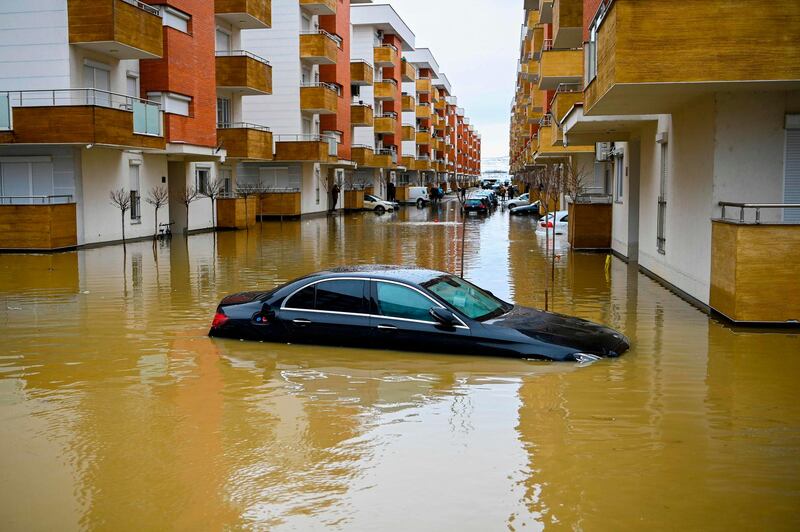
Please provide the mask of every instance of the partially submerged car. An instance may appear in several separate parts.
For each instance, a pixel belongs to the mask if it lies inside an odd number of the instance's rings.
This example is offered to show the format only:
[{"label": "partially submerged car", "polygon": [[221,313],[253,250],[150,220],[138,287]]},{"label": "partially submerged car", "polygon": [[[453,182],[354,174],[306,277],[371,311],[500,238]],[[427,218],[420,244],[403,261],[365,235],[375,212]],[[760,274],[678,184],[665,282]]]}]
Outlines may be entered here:
[{"label": "partially submerged car", "polygon": [[537,201],[533,203],[528,205],[518,206],[510,209],[510,215],[528,215],[533,216],[537,219],[541,217],[541,203]]},{"label": "partially submerged car", "polygon": [[306,276],[269,291],[239,293],[224,298],[217,308],[209,334],[216,337],[273,342],[335,345],[344,346],[585,362],[620,355],[629,348],[629,342],[623,335],[607,327],[581,319],[507,303],[492,294],[454,275],[434,270],[392,266],[363,266],[331,269]]},{"label": "partially submerged car", "polygon": [[364,209],[367,210],[373,211],[378,214],[382,214],[386,212],[394,212],[398,206],[395,202],[390,202],[372,194],[364,194]]},{"label": "partially submerged car", "polygon": [[464,201],[462,209],[464,213],[474,212],[478,214],[488,214],[489,210],[488,204],[488,200],[484,201],[483,199],[477,198],[469,198]]}]

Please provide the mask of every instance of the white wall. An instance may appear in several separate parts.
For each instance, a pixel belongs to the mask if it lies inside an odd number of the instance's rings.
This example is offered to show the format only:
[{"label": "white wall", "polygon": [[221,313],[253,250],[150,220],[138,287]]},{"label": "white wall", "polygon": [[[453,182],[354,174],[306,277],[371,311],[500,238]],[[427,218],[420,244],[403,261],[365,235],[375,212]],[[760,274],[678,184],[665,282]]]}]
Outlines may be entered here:
[{"label": "white wall", "polygon": [[[303,163],[302,168],[301,191],[301,210],[302,214],[310,214],[327,211],[329,202],[329,194],[324,185],[327,179],[327,168],[322,166],[318,163]],[[317,186],[319,186],[319,203],[317,203]],[[343,190],[339,198],[339,203],[343,202]]]},{"label": "white wall", "polygon": [[[363,60],[372,65],[374,56],[375,34],[375,28],[372,26],[353,26],[351,34],[351,60]],[[352,143],[355,145],[375,146],[374,127],[353,127],[353,139]],[[364,102],[364,104],[372,106],[376,116],[378,112],[374,99],[374,90],[372,86],[362,86],[360,89],[360,95],[359,100]],[[375,77],[379,76],[376,68]]]}]

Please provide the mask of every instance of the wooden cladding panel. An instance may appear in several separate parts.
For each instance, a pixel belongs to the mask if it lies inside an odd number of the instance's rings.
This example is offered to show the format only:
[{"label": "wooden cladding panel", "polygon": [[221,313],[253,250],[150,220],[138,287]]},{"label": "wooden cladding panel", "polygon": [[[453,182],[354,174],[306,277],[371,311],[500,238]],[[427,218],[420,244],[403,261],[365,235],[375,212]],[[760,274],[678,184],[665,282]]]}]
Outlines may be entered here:
[{"label": "wooden cladding panel", "polygon": [[560,123],[566,115],[575,104],[583,101],[583,92],[563,92],[561,93],[556,93],[554,99],[551,111],[556,120]]},{"label": "wooden cladding panel", "polygon": [[350,63],[351,84],[362,85],[372,85],[374,81],[374,70],[372,66],[364,62],[359,61]]},{"label": "wooden cladding panel", "polygon": [[398,185],[395,189],[395,196],[397,201],[402,202],[407,201],[409,197],[409,187],[406,185]]},{"label": "wooden cladding panel", "polygon": [[363,147],[353,147],[351,150],[351,158],[354,162],[360,166],[372,166],[373,162],[374,151],[371,149]]},{"label": "wooden cladding panel", "polygon": [[384,134],[394,134],[396,131],[396,119],[389,117],[376,117],[374,120],[374,127],[375,133]]},{"label": "wooden cladding panel", "polygon": [[365,105],[353,105],[351,108],[351,126],[373,126],[374,122],[374,115],[372,107]]},{"label": "wooden cladding panel", "polygon": [[734,321],[747,322],[784,322],[790,320],[800,320],[800,285],[797,274],[797,266],[800,262],[800,226],[768,224],[752,225],[742,225],[712,220],[712,248],[710,306]]},{"label": "wooden cladding panel", "polygon": [[374,98],[378,100],[392,100],[396,99],[397,90],[397,86],[389,82],[381,81],[374,83]]},{"label": "wooden cladding panel", "polygon": [[0,249],[41,250],[50,250],[75,247],[77,243],[76,205],[73,203],[53,205],[0,205]]},{"label": "wooden cladding panel", "polygon": [[328,145],[326,142],[310,141],[298,141],[280,142],[276,143],[274,160],[279,161],[302,161],[325,162],[336,162],[337,157],[328,155]]},{"label": "wooden cladding panel", "polygon": [[166,145],[165,138],[133,134],[133,113],[117,109],[93,106],[57,106],[55,107],[13,107],[14,130],[13,135],[13,143],[26,144],[92,144],[159,149],[164,149]]},{"label": "wooden cladding panel", "polygon": [[301,87],[301,110],[309,112],[317,112],[321,114],[335,114],[338,109],[338,96],[334,91],[322,86],[317,86],[313,87]]},{"label": "wooden cladding panel", "polygon": [[417,169],[416,162],[415,158],[411,156],[403,156],[402,159],[402,164],[407,170],[412,171]]},{"label": "wooden cladding panel", "polygon": [[417,132],[416,135],[416,143],[420,145],[427,145],[431,143],[431,136],[429,132]]},{"label": "wooden cladding panel", "polygon": [[416,102],[414,97],[409,95],[402,95],[402,112],[415,112],[416,108]]},{"label": "wooden cladding panel", "polygon": [[315,14],[326,15],[331,15],[337,13],[337,0],[299,0],[300,6]]},{"label": "wooden cladding panel", "polygon": [[406,61],[401,61],[401,74],[403,82],[415,82],[417,74],[416,69],[412,64]]},{"label": "wooden cladding panel", "polygon": [[215,13],[220,15],[225,14],[246,14],[254,18],[263,23],[267,27],[271,27],[271,0],[215,0]]},{"label": "wooden cladding panel", "polygon": [[239,159],[262,160],[273,160],[273,137],[271,132],[256,129],[244,128],[224,128],[217,130],[217,136],[218,140],[226,150],[229,158]]},{"label": "wooden cladding panel", "polygon": [[336,64],[339,50],[337,43],[325,34],[318,33],[316,34],[304,34],[300,35],[300,57],[303,59],[314,61],[326,64]]},{"label": "wooden cladding panel", "polygon": [[553,37],[554,47],[559,48],[574,48],[582,46],[583,22],[583,0],[555,0],[553,8]]},{"label": "wooden cladding panel", "polygon": [[568,236],[570,246],[574,249],[607,249],[611,248],[612,228],[612,204],[582,204],[570,203],[568,207],[569,213]]},{"label": "wooden cladding panel", "polygon": [[432,114],[430,106],[424,105],[418,105],[416,108],[416,116],[419,118],[430,118]]},{"label": "wooden cladding panel", "polygon": [[[163,34],[161,18],[136,7],[122,0],[68,0],[69,43],[76,44],[112,42],[144,52],[152,56],[163,57]],[[119,59],[138,58],[139,54],[130,55],[126,50],[119,50],[115,53]]]},{"label": "wooden cladding panel", "polygon": [[261,216],[301,216],[301,196],[300,192],[281,193],[274,192],[260,193],[261,209]]},{"label": "wooden cladding panel", "polygon": [[256,216],[258,208],[257,199],[254,195],[246,198],[220,198],[216,200],[217,218],[217,227],[221,228],[236,229],[242,229],[254,226],[256,222]]},{"label": "wooden cladding panel", "polygon": [[569,78],[579,82],[583,76],[583,64],[584,58],[582,50],[549,50],[542,53],[541,60],[539,64],[539,88],[555,89],[560,79]]},{"label": "wooden cladding panel", "polygon": [[416,130],[414,126],[405,126],[405,124],[402,128],[402,141],[416,141]]},{"label": "wooden cladding panel", "polygon": [[248,56],[220,56],[215,59],[216,69],[216,79],[217,87],[227,88],[248,89],[250,93],[259,94],[272,94],[272,77],[271,66]]},{"label": "wooden cladding panel", "polygon": [[372,159],[372,167],[380,168],[384,168],[388,169],[393,167],[392,159],[391,155],[385,154],[387,155],[375,154]]},{"label": "wooden cladding panel", "polygon": [[426,94],[431,92],[432,84],[430,79],[418,79],[416,82],[416,89],[418,93]]},{"label": "wooden cladding panel", "polygon": [[374,64],[377,66],[392,66],[397,62],[398,56],[398,52],[393,48],[386,46],[374,47]]},{"label": "wooden cladding panel", "polygon": [[345,190],[344,193],[344,210],[363,210],[364,206],[364,190]]}]

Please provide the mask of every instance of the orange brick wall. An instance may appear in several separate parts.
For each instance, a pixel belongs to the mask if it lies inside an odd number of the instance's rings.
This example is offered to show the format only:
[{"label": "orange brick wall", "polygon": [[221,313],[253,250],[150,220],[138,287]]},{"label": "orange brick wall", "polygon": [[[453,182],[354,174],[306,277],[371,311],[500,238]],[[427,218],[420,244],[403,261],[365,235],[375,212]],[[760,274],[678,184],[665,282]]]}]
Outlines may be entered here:
[{"label": "orange brick wall", "polygon": [[396,127],[394,135],[384,135],[384,145],[392,145],[396,146],[398,159],[402,156],[402,143],[400,140],[402,137],[402,87],[401,70],[402,40],[396,35],[389,34],[383,36],[383,44],[393,44],[398,51],[396,60],[393,67],[383,69],[383,74],[384,78],[390,78],[396,81],[395,101],[389,101],[384,103],[384,111],[397,113]]},{"label": "orange brick wall", "polygon": [[341,86],[342,92],[338,102],[337,115],[320,115],[320,130],[325,131],[340,131],[342,141],[338,149],[339,158],[350,160],[351,156],[352,134],[350,115],[351,99],[350,58],[350,0],[338,0],[337,13],[333,15],[319,17],[320,28],[342,38],[342,46],[337,55],[337,65],[320,65],[320,80],[324,82],[335,83]]},{"label": "orange brick wall", "polygon": [[172,0],[165,2],[155,0],[148,3],[155,5],[168,5],[192,15],[189,34],[164,26],[164,57],[160,60],[141,60],[141,90],[144,97],[149,92],[171,92],[191,97],[190,117],[166,114],[165,127],[167,141],[184,143],[207,147],[217,146],[216,124],[215,33],[214,2],[209,0]]}]

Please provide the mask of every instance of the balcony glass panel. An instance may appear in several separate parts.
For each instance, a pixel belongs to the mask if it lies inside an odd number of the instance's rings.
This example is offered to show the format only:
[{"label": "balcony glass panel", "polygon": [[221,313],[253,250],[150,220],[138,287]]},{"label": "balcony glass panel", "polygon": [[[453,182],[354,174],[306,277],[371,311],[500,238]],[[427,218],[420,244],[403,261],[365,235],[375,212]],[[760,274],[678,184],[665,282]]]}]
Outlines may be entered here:
[{"label": "balcony glass panel", "polygon": [[5,93],[0,95],[0,130],[6,130],[10,129],[11,125],[11,117],[9,95]]}]

